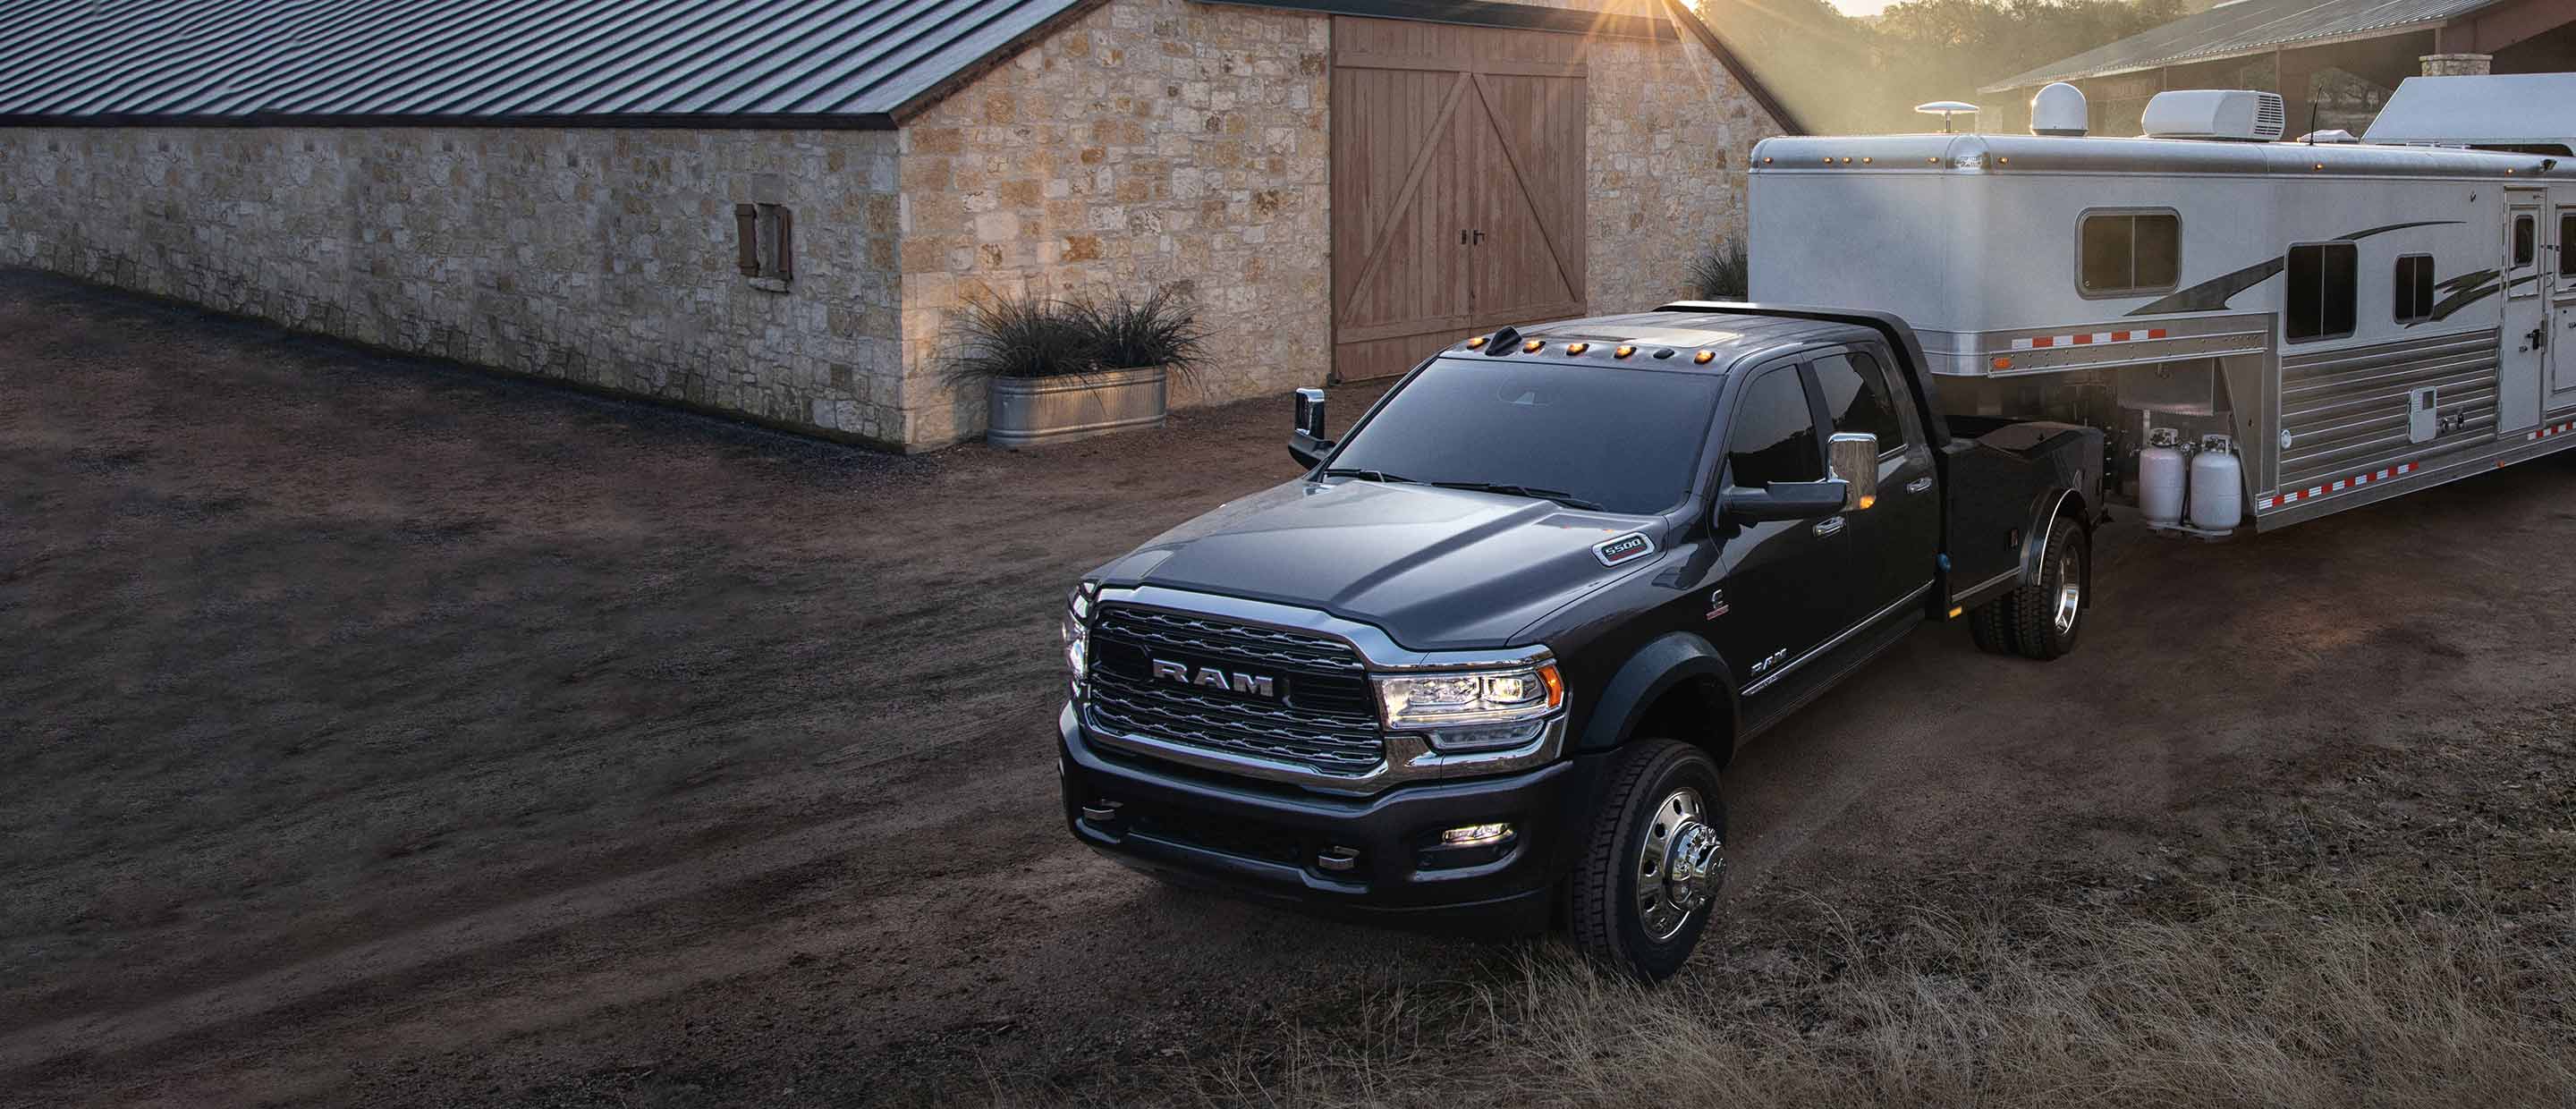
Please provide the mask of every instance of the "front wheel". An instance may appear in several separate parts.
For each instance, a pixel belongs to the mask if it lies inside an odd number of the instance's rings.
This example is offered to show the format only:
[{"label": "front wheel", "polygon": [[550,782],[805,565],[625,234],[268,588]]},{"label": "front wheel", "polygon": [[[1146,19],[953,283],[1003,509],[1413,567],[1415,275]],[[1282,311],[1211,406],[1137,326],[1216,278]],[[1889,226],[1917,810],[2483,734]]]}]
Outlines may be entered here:
[{"label": "front wheel", "polygon": [[1725,814],[1715,761],[1695,747],[1668,738],[1634,741],[1618,753],[1586,844],[1569,880],[1569,920],[1575,945],[1606,968],[1649,983],[1667,979],[1684,964],[1708,924],[1723,877]]}]

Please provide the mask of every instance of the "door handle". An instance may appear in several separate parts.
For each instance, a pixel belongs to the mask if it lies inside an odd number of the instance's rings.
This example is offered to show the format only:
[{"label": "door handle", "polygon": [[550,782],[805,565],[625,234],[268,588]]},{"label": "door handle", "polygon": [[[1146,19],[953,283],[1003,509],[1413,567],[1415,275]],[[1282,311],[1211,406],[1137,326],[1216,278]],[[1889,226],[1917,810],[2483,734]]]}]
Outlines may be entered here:
[{"label": "door handle", "polygon": [[1908,483],[1904,488],[1908,493],[1920,493],[1930,489],[1933,483],[1933,478],[1928,475]]},{"label": "door handle", "polygon": [[1837,534],[1844,529],[1846,522],[1845,518],[1837,516],[1820,521],[1813,526],[1813,533],[1820,537],[1827,537]]}]

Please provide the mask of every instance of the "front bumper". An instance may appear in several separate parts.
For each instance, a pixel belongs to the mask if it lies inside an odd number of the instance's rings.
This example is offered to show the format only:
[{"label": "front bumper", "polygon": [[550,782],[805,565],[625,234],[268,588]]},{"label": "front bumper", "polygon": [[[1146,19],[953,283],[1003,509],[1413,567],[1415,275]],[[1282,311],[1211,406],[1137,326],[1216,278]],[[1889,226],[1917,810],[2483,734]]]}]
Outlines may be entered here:
[{"label": "front bumper", "polygon": [[[1075,837],[1127,865],[1179,874],[1260,897],[1322,910],[1474,930],[1529,931],[1546,926],[1602,765],[1598,756],[1562,759],[1538,768],[1478,779],[1402,785],[1368,797],[1341,797],[1212,773],[1126,754],[1091,742],[1074,708],[1068,704],[1058,718],[1066,822]],[[1441,849],[1436,843],[1443,828],[1508,821],[1516,831],[1511,841],[1494,847]],[[1352,851],[1357,853],[1344,870],[1327,865]],[[1085,816],[1085,808],[1115,811],[1104,819]]]}]

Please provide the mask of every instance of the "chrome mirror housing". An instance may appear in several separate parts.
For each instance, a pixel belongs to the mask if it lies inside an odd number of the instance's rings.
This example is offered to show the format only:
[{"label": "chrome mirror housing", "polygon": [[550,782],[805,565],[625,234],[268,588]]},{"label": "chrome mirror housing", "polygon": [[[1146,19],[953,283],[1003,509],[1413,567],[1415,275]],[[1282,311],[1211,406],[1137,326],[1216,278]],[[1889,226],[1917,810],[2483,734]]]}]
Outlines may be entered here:
[{"label": "chrome mirror housing", "polygon": [[1326,397],[1322,388],[1297,388],[1294,397],[1293,431],[1288,445],[1291,456],[1302,465],[1310,468],[1320,463],[1334,444],[1323,436],[1326,426]]},{"label": "chrome mirror housing", "polygon": [[1831,436],[1827,444],[1832,478],[1845,484],[1845,511],[1857,511],[1871,508],[1876,500],[1880,448],[1876,436],[1871,434],[1839,433]]}]

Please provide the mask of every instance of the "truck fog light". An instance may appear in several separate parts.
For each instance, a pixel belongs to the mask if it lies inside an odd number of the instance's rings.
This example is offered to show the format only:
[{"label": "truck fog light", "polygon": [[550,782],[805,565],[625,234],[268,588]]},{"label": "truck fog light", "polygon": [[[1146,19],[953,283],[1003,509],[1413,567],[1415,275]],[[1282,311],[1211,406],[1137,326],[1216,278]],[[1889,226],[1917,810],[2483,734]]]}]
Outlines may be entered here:
[{"label": "truck fog light", "polygon": [[1445,846],[1459,847],[1482,846],[1503,843],[1513,838],[1516,833],[1512,825],[1503,821],[1450,828],[1441,833],[1441,843]]},{"label": "truck fog light", "polygon": [[1539,739],[1544,729],[1544,723],[1532,723],[1470,728],[1455,728],[1441,729],[1430,733],[1431,747],[1442,752],[1466,752],[1500,750],[1525,746]]}]

